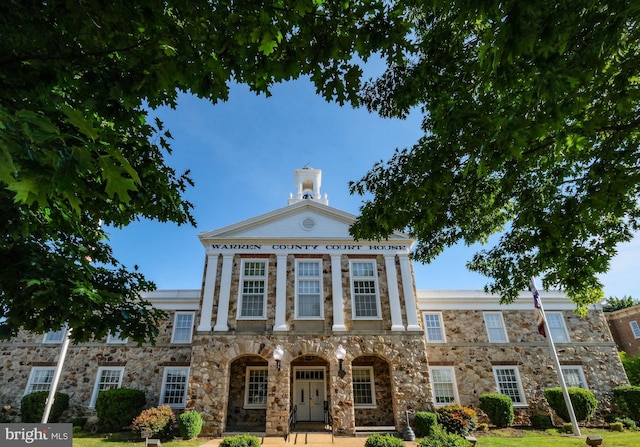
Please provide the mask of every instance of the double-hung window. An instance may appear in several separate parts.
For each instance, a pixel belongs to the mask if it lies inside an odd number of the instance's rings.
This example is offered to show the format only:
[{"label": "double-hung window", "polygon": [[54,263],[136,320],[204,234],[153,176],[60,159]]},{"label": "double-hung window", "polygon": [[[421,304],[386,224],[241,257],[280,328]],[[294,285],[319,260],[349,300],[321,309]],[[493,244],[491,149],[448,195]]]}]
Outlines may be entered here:
[{"label": "double-hung window", "polygon": [[323,318],[323,302],[321,293],[322,289],[321,260],[297,260],[296,277],[296,294],[297,298],[296,305],[296,318],[305,319],[310,319]]},{"label": "double-hung window", "polygon": [[362,408],[372,408],[376,407],[374,376],[373,368],[369,366],[353,366],[352,369],[353,384],[354,406]]},{"label": "double-hung window", "polygon": [[435,405],[439,406],[452,404],[459,401],[457,391],[453,367],[448,366],[444,367],[430,367],[430,375]]},{"label": "double-hung window", "polygon": [[96,381],[89,407],[94,408],[99,393],[102,391],[119,388],[121,387],[122,379],[124,371],[124,367],[100,367],[98,370]]},{"label": "double-hung window", "polygon": [[43,339],[43,343],[50,344],[58,344],[62,343],[63,340],[65,335],[66,329],[66,327],[64,327],[59,330],[55,331],[50,331],[45,334]]},{"label": "double-hung window", "polygon": [[508,341],[507,334],[505,328],[503,317],[501,312],[484,312],[484,319],[487,331],[489,342],[494,343],[507,343]]},{"label": "double-hung window", "polygon": [[636,338],[640,338],[640,328],[637,321],[634,320],[629,323],[633,333],[635,339]]},{"label": "double-hung window", "polygon": [[189,374],[189,367],[165,367],[163,377],[161,393],[160,405],[168,405],[173,408],[185,408]]},{"label": "double-hung window", "polygon": [[517,366],[494,366],[493,370],[496,383],[499,393],[504,394],[510,397],[515,407],[516,406],[527,406],[526,401]]},{"label": "double-hung window", "polygon": [[376,264],[374,260],[352,260],[350,264],[352,295],[354,319],[379,319],[381,315],[378,294]]},{"label": "double-hung window", "polygon": [[53,367],[32,367],[29,378],[27,386],[25,390],[25,395],[35,392],[45,391],[49,392],[50,388],[54,374],[55,368]]},{"label": "double-hung window", "polygon": [[576,387],[586,389],[588,389],[587,383],[584,374],[582,366],[563,365],[561,368],[565,382],[568,387]]},{"label": "double-hung window", "polygon": [[445,342],[444,329],[442,321],[442,317],[441,313],[424,313],[425,329],[426,336],[427,342],[432,343],[436,343]]},{"label": "double-hung window", "polygon": [[552,338],[554,342],[565,343],[571,342],[570,341],[569,337],[562,312],[545,312],[547,322]]},{"label": "double-hung window", "polygon": [[120,331],[116,331],[115,333],[109,333],[107,339],[107,344],[125,344],[128,342],[128,338],[126,337],[123,338]]},{"label": "double-hung window", "polygon": [[246,373],[245,392],[245,408],[258,409],[266,408],[267,400],[268,374],[268,369],[265,367],[247,367]]},{"label": "double-hung window", "polygon": [[193,326],[194,316],[194,312],[176,312],[174,319],[174,325],[173,329],[171,343],[190,343],[192,339]]},{"label": "double-hung window", "polygon": [[268,264],[266,260],[243,260],[242,264],[240,286],[240,303],[238,309],[240,319],[262,319],[266,318],[266,310],[267,272]]}]

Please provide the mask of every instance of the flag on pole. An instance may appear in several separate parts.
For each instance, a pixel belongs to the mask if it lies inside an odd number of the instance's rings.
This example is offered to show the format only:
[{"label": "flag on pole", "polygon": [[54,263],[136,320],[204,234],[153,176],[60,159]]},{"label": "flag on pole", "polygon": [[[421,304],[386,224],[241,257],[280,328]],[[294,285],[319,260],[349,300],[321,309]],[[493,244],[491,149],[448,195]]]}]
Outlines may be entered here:
[{"label": "flag on pole", "polygon": [[542,313],[542,308],[539,293],[533,282],[534,281],[530,281],[529,289],[533,294],[534,302],[534,306],[536,309],[536,322],[539,334],[543,335],[546,339],[546,334],[543,314]]}]

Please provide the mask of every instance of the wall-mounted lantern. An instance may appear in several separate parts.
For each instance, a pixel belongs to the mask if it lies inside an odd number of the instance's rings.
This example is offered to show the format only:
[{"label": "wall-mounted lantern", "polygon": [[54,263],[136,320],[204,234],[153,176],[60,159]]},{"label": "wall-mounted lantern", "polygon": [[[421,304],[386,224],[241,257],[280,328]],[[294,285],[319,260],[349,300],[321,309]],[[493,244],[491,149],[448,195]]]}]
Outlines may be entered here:
[{"label": "wall-mounted lantern", "polygon": [[341,345],[339,345],[335,352],[336,358],[338,359],[339,363],[339,370],[338,375],[343,379],[346,374],[346,373],[343,368],[343,362],[346,356],[346,352],[345,348]]},{"label": "wall-mounted lantern", "polygon": [[276,361],[276,366],[278,371],[282,370],[281,369],[281,361],[283,357],[284,353],[283,348],[279,345],[278,344],[273,353],[273,356]]}]

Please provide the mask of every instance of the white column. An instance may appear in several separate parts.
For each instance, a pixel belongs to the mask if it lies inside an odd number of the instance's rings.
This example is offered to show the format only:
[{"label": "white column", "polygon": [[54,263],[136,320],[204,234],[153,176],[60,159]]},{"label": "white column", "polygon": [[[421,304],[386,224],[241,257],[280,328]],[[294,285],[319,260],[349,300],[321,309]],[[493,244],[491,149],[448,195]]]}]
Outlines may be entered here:
[{"label": "white column", "polygon": [[412,331],[418,331],[422,330],[419,324],[414,292],[414,285],[411,273],[411,268],[408,255],[402,253],[399,257],[404,296],[407,321],[407,330]]},{"label": "white column", "polygon": [[387,278],[388,293],[389,297],[391,316],[391,331],[404,331],[405,327],[402,323],[402,316],[399,296],[398,281],[396,272],[395,255],[384,255]]},{"label": "white column", "polygon": [[233,258],[233,254],[224,254],[223,259],[221,277],[220,294],[218,304],[218,309],[216,323],[214,327],[214,331],[228,331],[228,318],[230,295],[232,270]]},{"label": "white column", "polygon": [[344,321],[343,294],[342,284],[341,255],[331,255],[332,284],[333,306],[333,322],[332,331],[346,331],[346,327]]},{"label": "white column", "polygon": [[287,274],[287,254],[279,254],[277,257],[277,268],[276,289],[275,320],[273,330],[276,331],[287,331],[288,329],[286,322],[286,296]]},{"label": "white column", "polygon": [[203,299],[200,322],[197,328],[197,331],[211,331],[211,324],[214,300],[214,294],[218,259],[218,255],[207,255],[207,269],[205,277],[205,281],[203,295]]}]

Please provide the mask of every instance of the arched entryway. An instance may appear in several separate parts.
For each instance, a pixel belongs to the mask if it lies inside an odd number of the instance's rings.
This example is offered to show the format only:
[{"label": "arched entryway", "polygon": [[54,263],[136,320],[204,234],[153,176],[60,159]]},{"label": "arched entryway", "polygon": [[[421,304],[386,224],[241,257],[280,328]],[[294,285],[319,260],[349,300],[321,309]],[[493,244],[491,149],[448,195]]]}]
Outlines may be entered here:
[{"label": "arched entryway", "polygon": [[296,410],[296,418],[298,423],[325,423],[327,416],[327,411],[329,407],[328,379],[329,363],[323,358],[316,356],[301,356],[291,362],[291,406]]},{"label": "arched entryway", "polygon": [[352,379],[355,423],[356,427],[372,427],[395,426],[394,413],[395,403],[393,397],[391,373],[390,365],[386,360],[377,356],[361,356],[354,359],[352,363]]},{"label": "arched entryway", "polygon": [[268,363],[264,358],[254,355],[240,357],[231,362],[229,369],[229,388],[226,427],[225,432],[265,432],[268,385]]}]

